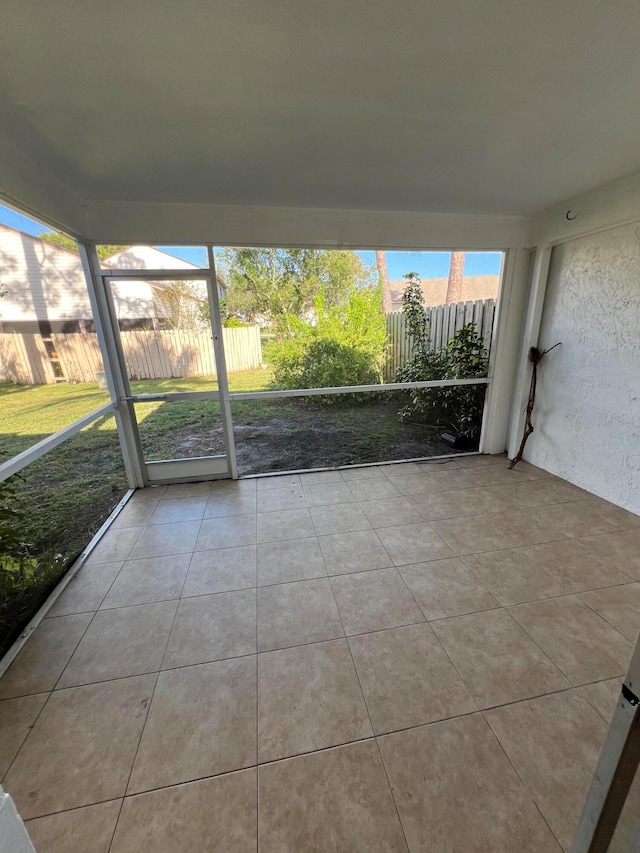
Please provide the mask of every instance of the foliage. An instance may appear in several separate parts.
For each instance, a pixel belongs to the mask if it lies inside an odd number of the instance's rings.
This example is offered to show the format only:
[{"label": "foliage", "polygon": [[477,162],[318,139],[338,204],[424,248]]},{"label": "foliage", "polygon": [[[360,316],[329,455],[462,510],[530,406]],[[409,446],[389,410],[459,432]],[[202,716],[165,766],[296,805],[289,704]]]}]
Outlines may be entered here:
[{"label": "foliage", "polygon": [[293,317],[308,319],[314,308],[316,298],[322,294],[327,305],[332,306],[343,303],[354,288],[370,287],[374,281],[372,269],[355,252],[340,250],[228,248],[221,253],[220,264],[227,287],[225,308],[229,315],[235,315],[252,322],[259,320],[275,323]]},{"label": "foliage", "polygon": [[237,317],[229,316],[223,321],[223,325],[227,328],[235,328],[248,327],[250,324],[240,320]]},{"label": "foliage", "polygon": [[[408,282],[403,298],[403,311],[406,317],[407,331],[415,348],[411,358],[396,370],[396,381],[400,382],[474,378],[486,377],[488,367],[488,354],[474,324],[467,324],[455,334],[444,349],[437,351],[430,350],[429,326],[422,299],[422,293],[417,274],[411,273],[406,276]],[[400,412],[401,418],[424,419],[439,427],[451,430],[456,436],[473,441],[479,440],[485,393],[485,388],[481,384],[429,389],[417,389],[412,392],[410,404]]]},{"label": "foliage", "polygon": [[204,285],[200,282],[195,282],[180,280],[166,281],[161,291],[156,291],[155,298],[163,324],[173,329],[189,331],[208,330],[210,326],[208,302]]},{"label": "foliage", "polygon": [[6,648],[47,595],[65,567],[65,560],[50,549],[34,556],[28,543],[23,540],[23,530],[26,514],[16,506],[17,496],[14,477],[0,483],[0,656]]},{"label": "foliage", "polygon": [[[77,242],[72,238],[60,232],[50,231],[52,232],[40,232],[39,238],[59,247],[77,253],[78,251]],[[102,261],[110,256],[127,248],[127,246],[121,245],[99,245],[96,247],[99,260]]]},{"label": "foliage", "polygon": [[[276,340],[265,346],[265,357],[272,364],[277,385],[284,389],[340,386],[381,383],[386,354],[387,341],[386,324],[381,309],[380,288],[361,290],[353,288],[344,305],[328,305],[322,295],[317,296],[314,304],[315,326],[296,317],[288,317],[279,325]],[[326,402],[333,402],[336,398],[326,398]]]}]

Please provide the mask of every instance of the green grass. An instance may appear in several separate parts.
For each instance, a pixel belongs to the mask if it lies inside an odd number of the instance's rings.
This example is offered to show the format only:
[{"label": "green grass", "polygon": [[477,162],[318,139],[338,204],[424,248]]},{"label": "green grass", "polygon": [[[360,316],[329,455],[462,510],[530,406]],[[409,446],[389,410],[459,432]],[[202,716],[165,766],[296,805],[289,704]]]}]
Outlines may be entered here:
[{"label": "green grass", "polygon": [[[35,386],[18,386],[7,383],[0,383],[0,457],[5,459],[18,454],[42,439],[65,427],[108,402],[109,398],[107,392],[97,389],[95,384],[66,384]],[[202,391],[218,389],[216,376],[191,378],[192,379],[163,379],[132,382],[132,391],[137,394],[154,393],[167,393],[173,391]],[[235,392],[268,390],[272,385],[273,378],[270,371],[258,369],[229,375],[230,390]],[[140,422],[162,409],[156,426],[161,427],[163,423],[169,429],[175,425],[175,420],[188,411],[185,407],[197,405],[190,402],[169,407],[161,402],[139,404],[136,408]],[[116,428],[111,420],[110,426],[105,428]]]}]

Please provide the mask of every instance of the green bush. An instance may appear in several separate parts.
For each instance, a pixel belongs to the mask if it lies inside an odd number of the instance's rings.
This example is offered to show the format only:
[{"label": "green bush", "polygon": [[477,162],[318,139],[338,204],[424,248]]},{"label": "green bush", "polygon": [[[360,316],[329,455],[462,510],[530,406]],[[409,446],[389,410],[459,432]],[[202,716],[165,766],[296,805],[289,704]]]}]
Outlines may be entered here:
[{"label": "green bush", "polygon": [[[430,351],[429,327],[422,301],[422,292],[417,274],[411,273],[406,276],[408,283],[403,298],[403,311],[406,317],[408,334],[414,346],[414,355],[396,371],[396,381],[400,382],[474,378],[486,377],[488,369],[488,354],[474,324],[468,324],[456,333],[445,348],[438,351]],[[439,388],[414,390],[411,395],[411,403],[400,412],[402,418],[421,419],[439,428],[447,429],[457,436],[474,442],[479,439],[485,395],[485,385],[468,385]]]},{"label": "green bush", "polygon": [[66,567],[64,558],[50,550],[32,557],[30,543],[24,541],[22,534],[26,515],[16,507],[17,495],[12,477],[0,483],[0,656],[4,653],[18,633],[44,600]]},{"label": "green bush", "polygon": [[[381,310],[380,288],[360,290],[353,288],[345,305],[327,307],[321,297],[315,299],[315,326],[294,317],[283,318],[277,329],[277,336],[265,349],[265,358],[272,365],[277,386],[283,389],[329,387],[342,387],[350,385],[381,383],[386,358],[387,338],[385,318]],[[323,402],[336,402],[336,397],[327,397]]]}]

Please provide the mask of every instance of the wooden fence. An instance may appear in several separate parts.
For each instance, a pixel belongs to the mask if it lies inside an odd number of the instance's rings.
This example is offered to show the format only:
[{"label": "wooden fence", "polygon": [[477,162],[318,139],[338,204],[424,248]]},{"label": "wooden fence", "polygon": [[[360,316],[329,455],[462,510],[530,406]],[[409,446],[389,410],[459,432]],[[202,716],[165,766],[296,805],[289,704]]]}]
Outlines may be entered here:
[{"label": "wooden fence", "polygon": [[[454,334],[469,323],[474,323],[484,342],[486,349],[490,348],[495,306],[495,300],[490,299],[435,306],[426,309],[430,328],[430,344],[433,351],[445,347]],[[401,311],[388,314],[386,318],[391,357],[386,369],[386,380],[392,379],[397,368],[412,356],[414,346],[406,332],[405,316]]]},{"label": "wooden fence", "polygon": [[[207,332],[170,330],[166,331],[130,331],[120,333],[130,379],[178,378],[217,375],[211,335]],[[33,334],[0,334],[0,378],[19,384],[54,384],[56,380],[51,361],[41,337]],[[96,373],[104,370],[96,334],[52,334],[51,339],[64,379],[80,382],[96,382]],[[223,338],[228,372],[235,372],[261,367],[262,353],[259,326],[223,328]]]}]

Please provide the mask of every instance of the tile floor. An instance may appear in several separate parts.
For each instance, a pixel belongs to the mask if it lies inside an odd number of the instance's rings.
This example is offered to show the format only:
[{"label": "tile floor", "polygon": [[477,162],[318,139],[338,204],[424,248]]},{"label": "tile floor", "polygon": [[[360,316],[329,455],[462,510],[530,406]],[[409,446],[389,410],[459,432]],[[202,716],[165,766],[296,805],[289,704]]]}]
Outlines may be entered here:
[{"label": "tile floor", "polygon": [[250,853],[421,851],[425,853],[557,853],[567,851],[640,623],[640,519],[524,463],[508,472],[504,457],[469,457],[453,461],[376,467],[144,490],[135,494],[0,682],[0,774],[26,822],[38,853]]}]

